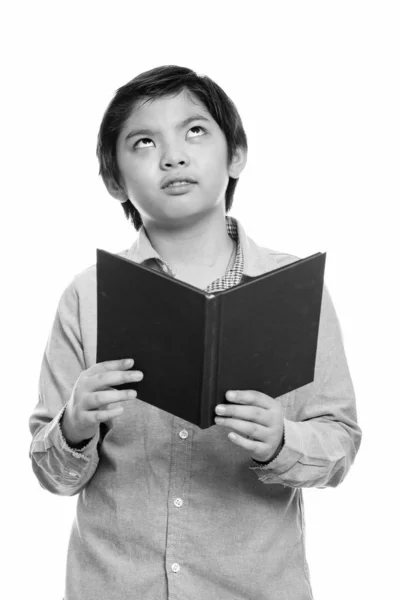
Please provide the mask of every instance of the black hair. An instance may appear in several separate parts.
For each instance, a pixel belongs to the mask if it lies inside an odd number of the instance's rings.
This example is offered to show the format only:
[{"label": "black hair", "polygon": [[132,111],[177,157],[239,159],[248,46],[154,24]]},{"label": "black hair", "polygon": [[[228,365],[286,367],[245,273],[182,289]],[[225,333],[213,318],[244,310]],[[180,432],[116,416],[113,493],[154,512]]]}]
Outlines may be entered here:
[{"label": "black hair", "polygon": [[[182,90],[186,89],[201,101],[226,136],[229,165],[237,148],[241,148],[247,151],[247,139],[240,116],[235,105],[223,90],[210,78],[204,75],[200,75],[188,68],[172,65],[167,65],[154,68],[140,74],[116,91],[104,114],[99,130],[97,144],[97,156],[99,163],[99,172],[104,182],[112,181],[121,189],[120,176],[116,156],[116,146],[118,137],[123,126],[130,115],[134,104],[139,100],[145,98],[155,98],[180,94]],[[136,230],[140,229],[142,222],[140,214],[129,199],[122,204],[127,219],[132,221]],[[225,194],[225,201],[226,213],[230,210],[233,202],[233,198],[238,179],[230,177]]]}]

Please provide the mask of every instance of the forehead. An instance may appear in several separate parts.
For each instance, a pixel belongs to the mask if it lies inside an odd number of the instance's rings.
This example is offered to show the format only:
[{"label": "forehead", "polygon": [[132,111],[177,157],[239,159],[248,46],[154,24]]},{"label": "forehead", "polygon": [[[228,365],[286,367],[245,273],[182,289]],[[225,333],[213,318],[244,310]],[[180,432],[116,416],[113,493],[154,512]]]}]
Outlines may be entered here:
[{"label": "forehead", "polygon": [[134,127],[138,126],[160,130],[167,125],[174,125],[193,115],[201,115],[213,122],[213,119],[204,104],[195,96],[187,90],[183,90],[176,95],[165,96],[158,98],[144,98],[137,101],[133,106],[130,114],[124,124],[122,131]]}]

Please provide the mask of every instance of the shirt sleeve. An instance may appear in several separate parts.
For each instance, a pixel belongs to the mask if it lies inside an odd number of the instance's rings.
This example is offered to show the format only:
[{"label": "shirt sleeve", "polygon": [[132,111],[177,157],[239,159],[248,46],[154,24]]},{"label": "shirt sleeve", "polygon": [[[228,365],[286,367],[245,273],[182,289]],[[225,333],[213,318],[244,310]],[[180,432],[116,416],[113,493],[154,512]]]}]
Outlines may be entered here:
[{"label": "shirt sleeve", "polygon": [[353,463],[361,443],[362,433],[357,421],[356,403],[354,390],[345,354],[339,322],[327,287],[324,285],[317,350],[314,382],[296,390],[293,408],[284,419],[284,445],[275,459],[263,465],[254,463],[249,467],[253,469],[262,483],[278,483],[292,487],[335,487],[343,481]]},{"label": "shirt sleeve", "polygon": [[63,437],[60,421],[77,379],[82,371],[86,369],[80,332],[78,295],[72,282],[64,292],[61,297],[42,361],[39,382],[39,400],[29,420],[29,426],[32,436],[29,454],[34,472],[42,487],[55,494],[69,496],[79,493],[94,474],[99,460],[97,449],[99,438],[99,432],[81,449],[70,448]]}]

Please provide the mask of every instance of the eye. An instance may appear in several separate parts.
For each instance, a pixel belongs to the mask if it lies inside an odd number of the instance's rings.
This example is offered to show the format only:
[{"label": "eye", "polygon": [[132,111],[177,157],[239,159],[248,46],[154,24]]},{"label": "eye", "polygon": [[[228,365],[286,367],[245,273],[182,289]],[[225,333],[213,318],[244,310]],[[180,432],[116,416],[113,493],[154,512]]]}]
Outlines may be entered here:
[{"label": "eye", "polygon": [[[149,141],[151,142],[153,141],[149,138],[142,138],[136,142],[133,147],[136,148],[139,143],[145,141],[145,142]],[[147,147],[146,145],[145,147]]]},{"label": "eye", "polygon": [[199,126],[193,126],[189,131],[196,129],[202,130],[204,132],[206,131],[203,127]]},{"label": "eye", "polygon": [[[154,141],[149,138],[141,138],[134,144],[133,148],[136,148],[140,142],[150,142]],[[206,133],[206,129],[200,126],[194,126],[190,128],[189,131],[196,130],[200,130]],[[144,147],[148,147],[150,146],[145,145]],[[198,137],[197,135],[193,137]]]}]

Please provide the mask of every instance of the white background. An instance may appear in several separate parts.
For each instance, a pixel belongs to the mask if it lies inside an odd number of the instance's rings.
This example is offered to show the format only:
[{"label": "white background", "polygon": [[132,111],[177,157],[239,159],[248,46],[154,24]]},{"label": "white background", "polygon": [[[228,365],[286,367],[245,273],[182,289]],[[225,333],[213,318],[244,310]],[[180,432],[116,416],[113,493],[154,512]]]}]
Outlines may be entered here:
[{"label": "white background", "polygon": [[97,246],[115,252],[130,246],[137,233],[126,220],[119,204],[108,195],[98,175],[95,147],[101,117],[115,90],[141,72],[163,64],[178,64],[209,75],[227,92],[239,109],[249,141],[248,163],[239,181],[231,214],[241,220],[249,235],[259,244],[303,257],[318,251],[327,251],[326,279],[339,317],[358,402],[359,419],[364,435],[361,450],[345,482],[337,488],[305,490],[308,558],[315,600],[398,598],[399,474],[398,446],[399,414],[398,232],[399,228],[399,15],[397,2],[343,1],[249,2],[113,2],[105,3],[71,2],[15,2],[2,16],[1,164],[2,168],[2,366],[2,532],[3,568],[1,597],[53,600],[62,598],[67,544],[77,498],[57,497],[42,489],[32,473],[28,456],[30,438],[27,421],[36,403],[41,358],[60,295],[75,273],[94,263]]}]

